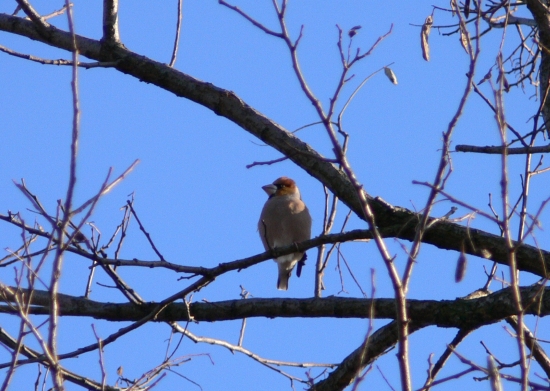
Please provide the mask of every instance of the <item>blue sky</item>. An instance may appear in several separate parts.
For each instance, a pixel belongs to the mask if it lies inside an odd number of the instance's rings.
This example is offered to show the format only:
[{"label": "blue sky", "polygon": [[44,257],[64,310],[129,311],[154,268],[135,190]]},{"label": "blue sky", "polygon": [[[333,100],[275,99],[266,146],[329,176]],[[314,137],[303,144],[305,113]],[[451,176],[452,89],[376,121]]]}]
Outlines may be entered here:
[{"label": "blue sky", "polygon": [[[166,259],[179,264],[211,266],[264,252],[255,227],[266,196],[260,187],[283,175],[295,178],[314,219],[313,234],[321,232],[324,196],[321,184],[290,162],[247,169],[246,164],[280,158],[280,153],[264,145],[236,125],[193,103],[111,69],[79,70],[82,117],[76,204],[85,201],[97,191],[111,166],[118,175],[136,159],[141,161],[132,174],[102,200],[90,220],[108,238],[122,217],[120,209],[132,193],[138,215]],[[468,60],[455,35],[446,38],[434,28],[430,38],[431,62],[422,60],[418,25],[432,12],[431,1],[290,1],[287,24],[295,38],[302,24],[305,30],[298,54],[307,82],[326,107],[340,74],[336,23],[344,30],[362,25],[353,43],[365,50],[393,25],[392,32],[371,55],[354,69],[355,77],[343,91],[346,98],[367,75],[391,63],[400,83],[393,86],[381,72],[368,81],[347,110],[344,123],[351,137],[348,159],[368,193],[409,209],[422,209],[429,191],[411,181],[433,181],[440,153],[441,137],[457,107],[465,85]],[[68,175],[71,111],[70,68],[42,65],[2,54],[0,58],[0,199],[3,213],[20,211],[29,223],[36,218],[28,201],[12,183],[22,179],[53,213],[57,200],[65,197]],[[292,71],[289,55],[282,42],[263,33],[230,10],[211,0],[186,0],[177,70],[234,92],[248,104],[291,131],[317,121],[314,110],[301,91]],[[368,325],[366,320],[257,319],[249,319],[244,346],[263,357],[288,361],[339,362],[361,342]],[[177,370],[206,389],[288,389],[290,381],[246,357],[206,344],[194,344],[186,339],[178,351],[180,355],[198,355]],[[128,49],[162,62],[170,62],[175,26],[176,1],[152,2],[136,0],[120,6],[120,37]],[[454,283],[454,268],[458,254],[425,245],[415,269],[409,297],[421,299],[455,299],[483,286],[487,262],[470,257],[465,281]],[[300,279],[293,276],[287,293],[275,290],[276,266],[272,261],[223,276],[194,296],[193,301],[238,299],[241,285],[255,297],[309,297],[313,294],[315,250],[309,250],[309,261]],[[170,330],[166,325],[148,325],[105,349],[109,382],[116,380],[116,368],[123,364],[127,377],[136,377],[162,360]],[[499,157],[453,153],[454,171],[446,191],[486,212],[489,192],[498,203]],[[497,145],[498,133],[492,113],[478,97],[471,95],[452,144]],[[373,243],[343,245],[343,253],[366,292],[370,292],[370,269],[376,269],[376,297],[392,297],[391,285]],[[186,283],[170,272],[127,268],[120,273],[147,301],[160,300],[182,289]],[[413,383],[417,389],[423,384],[429,353],[439,355],[456,331],[430,328],[411,336]],[[90,322],[103,338],[124,325],[85,319],[61,319],[61,353],[95,340]],[[505,360],[516,360],[515,342],[499,324],[490,332],[478,331],[458,349],[483,364],[486,355],[478,340],[483,340]],[[525,133],[538,104],[532,97],[534,87],[527,85],[524,91],[516,89],[506,95],[506,119]],[[101,33],[101,8],[97,3],[77,0],[74,6],[76,33],[98,39]],[[0,44],[17,51],[51,59],[69,58],[69,54],[11,34],[0,33]],[[88,269],[82,260],[68,256],[61,282],[62,293],[82,295]],[[191,325],[194,334],[237,341],[241,321]],[[157,259],[134,223],[122,252],[122,258]],[[344,273],[346,293],[342,293],[334,257],[326,275],[326,295],[361,296],[349,275]],[[278,28],[270,1],[233,2],[271,28]],[[494,62],[501,32],[495,31],[482,42],[482,56],[475,80],[480,80]],[[331,153],[328,138],[320,126],[303,129],[297,135],[328,157]],[[99,377],[96,352],[64,363],[69,369]],[[376,363],[394,387],[399,387],[396,356],[392,351]],[[17,248],[20,232],[12,226],[0,224],[2,248]],[[542,175],[533,179],[532,200],[533,212],[548,195]],[[95,285],[92,295],[93,300],[123,302],[124,298],[114,290]],[[513,194],[518,194],[518,175],[523,171],[522,157],[510,157]],[[383,389],[385,383],[377,369],[371,372],[360,389]],[[173,374],[163,380],[162,389],[196,387]],[[471,389],[488,389],[487,384],[469,379],[438,388],[453,389],[460,383]],[[391,239],[386,242],[402,266],[406,257],[399,243]],[[497,228],[478,216],[471,224],[497,234]],[[2,283],[13,282],[13,268],[0,269]],[[445,214],[452,204],[444,201],[433,210],[436,217]],[[536,232],[540,247],[549,247],[545,230]],[[450,23],[447,14],[435,13],[435,25]],[[15,324],[9,317],[1,317],[1,326],[14,331]],[[348,209],[340,204],[337,229],[341,226]],[[365,223],[353,218],[348,228],[366,228]],[[57,27],[67,28],[64,15],[52,21]],[[50,4],[35,4],[40,13],[51,12]],[[13,385],[28,382],[23,369]],[[0,12],[12,12],[15,5],[2,3]],[[461,369],[456,365],[441,373],[443,377]],[[304,369],[287,370],[303,378]],[[105,276],[97,275],[96,282],[109,283]],[[10,359],[2,350],[0,362]],[[387,323],[377,319],[376,328]],[[469,212],[460,208],[457,217]],[[526,274],[524,284],[534,280]]]}]

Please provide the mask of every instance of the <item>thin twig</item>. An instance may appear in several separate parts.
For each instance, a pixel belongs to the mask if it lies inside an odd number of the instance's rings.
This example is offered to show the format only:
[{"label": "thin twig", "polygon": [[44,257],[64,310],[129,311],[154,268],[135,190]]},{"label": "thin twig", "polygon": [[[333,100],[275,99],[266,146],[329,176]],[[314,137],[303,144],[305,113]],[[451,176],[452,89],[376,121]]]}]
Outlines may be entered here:
[{"label": "thin twig", "polygon": [[181,25],[183,14],[182,10],[183,6],[183,0],[178,0],[177,18],[176,31],[174,42],[174,46],[173,48],[171,60],[169,64],[170,68],[174,66],[177,58],[177,53],[179,48],[179,44],[181,32]]}]

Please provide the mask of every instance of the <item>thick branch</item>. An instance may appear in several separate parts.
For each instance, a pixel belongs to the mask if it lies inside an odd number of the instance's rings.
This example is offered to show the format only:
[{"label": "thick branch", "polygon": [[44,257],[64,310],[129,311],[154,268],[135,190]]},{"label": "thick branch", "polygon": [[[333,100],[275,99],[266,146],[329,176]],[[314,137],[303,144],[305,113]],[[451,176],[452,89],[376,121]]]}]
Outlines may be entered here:
[{"label": "thick branch", "polygon": [[[344,359],[337,369],[332,372],[327,378],[314,385],[310,390],[315,391],[330,391],[343,390],[348,387],[366,366],[373,362],[385,352],[396,344],[398,340],[398,327],[396,321],[392,322],[376,331],[369,337],[354,351]],[[419,329],[415,324],[409,324],[409,333],[411,334]]]},{"label": "thick branch", "polygon": [[119,35],[118,12],[118,0],[103,0],[103,36],[102,40],[107,43],[113,44],[118,43],[120,39]]},{"label": "thick branch", "polygon": [[[257,317],[314,318],[321,317],[369,319],[373,317],[379,319],[396,319],[395,299],[362,299],[330,297],[328,298],[294,299],[258,299],[236,300],[207,303],[171,303],[151,321],[220,321]],[[428,326],[449,327],[472,330],[516,315],[516,304],[510,289],[504,289],[498,292],[475,299],[462,299],[437,301],[429,300],[407,300],[407,311],[410,317],[409,334]],[[396,344],[399,338],[395,321],[377,330],[358,348],[342,361],[338,368],[330,374],[328,378],[315,385],[312,390],[341,390],[348,386],[363,369]],[[104,303],[92,301],[84,298],[58,294],[59,316],[84,316],[111,321],[133,321],[142,318],[158,306],[158,302],[145,305]],[[520,289],[526,314],[545,316],[550,314],[550,289],[535,285]],[[30,314],[48,314],[50,296],[47,291],[34,290],[31,299]],[[8,305],[0,308],[2,312],[18,314],[17,310]],[[5,300],[12,301],[13,296],[10,292],[12,288],[3,290]]]},{"label": "thick branch", "polygon": [[[218,302],[182,303],[171,303],[151,321],[163,322],[184,321],[224,321],[255,317],[310,318],[328,317],[333,318],[357,318],[366,319],[372,316],[371,308],[374,308],[374,318],[379,319],[396,319],[395,299],[373,299],[330,297],[326,298],[292,299],[266,299],[252,298],[245,300],[231,300]],[[516,314],[515,302],[509,289],[504,289],[489,295],[475,299],[437,300],[407,300],[407,309],[411,319],[419,324],[449,328],[474,329],[482,325],[494,323]],[[141,305],[130,303],[105,303],[58,293],[59,316],[69,316],[90,317],[110,321],[137,321],[143,318],[160,304],[154,302]],[[526,314],[545,316],[550,314],[550,289],[536,285],[520,289]],[[49,313],[50,292],[40,290],[32,290],[30,314],[44,315]],[[9,306],[0,307],[0,312],[18,314],[17,310],[13,308],[14,297],[11,291],[29,295],[29,291],[18,289],[14,287],[4,287],[0,293]]]},{"label": "thick branch", "polygon": [[[490,154],[503,154],[505,149],[504,147],[500,146],[485,146],[463,145],[458,145],[455,147],[455,151],[460,152],[468,152]],[[513,155],[517,154],[522,155],[529,154],[542,153],[546,153],[550,152],[550,145],[545,145],[547,146],[531,147],[505,148],[507,155]]]}]

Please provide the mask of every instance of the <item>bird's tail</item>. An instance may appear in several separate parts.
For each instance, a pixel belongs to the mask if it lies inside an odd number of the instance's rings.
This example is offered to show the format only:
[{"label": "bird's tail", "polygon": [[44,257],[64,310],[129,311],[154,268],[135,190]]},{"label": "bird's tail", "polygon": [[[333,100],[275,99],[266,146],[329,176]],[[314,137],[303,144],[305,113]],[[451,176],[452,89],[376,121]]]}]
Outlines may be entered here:
[{"label": "bird's tail", "polygon": [[288,284],[291,273],[291,269],[290,271],[288,271],[283,268],[279,268],[279,272],[277,284],[277,289],[280,290],[288,290]]},{"label": "bird's tail", "polygon": [[277,289],[282,290],[288,290],[289,279],[292,273],[292,271],[298,260],[303,255],[300,253],[291,254],[277,258],[276,260],[278,268],[278,274]]}]

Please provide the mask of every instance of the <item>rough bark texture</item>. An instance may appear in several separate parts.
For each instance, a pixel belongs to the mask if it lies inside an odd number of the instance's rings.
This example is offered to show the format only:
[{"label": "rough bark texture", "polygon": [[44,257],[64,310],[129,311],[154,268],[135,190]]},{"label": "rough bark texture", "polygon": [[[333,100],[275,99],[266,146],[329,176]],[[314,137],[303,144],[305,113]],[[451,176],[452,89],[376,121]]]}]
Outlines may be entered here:
[{"label": "rough bark texture", "polygon": [[[154,321],[159,322],[187,321],[191,320],[213,322],[257,317],[276,318],[314,318],[325,317],[336,318],[387,319],[394,320],[396,316],[395,299],[372,299],[329,297],[325,298],[291,299],[266,299],[254,298],[243,300],[232,300],[208,303],[200,302],[188,304],[184,303],[172,303],[156,316]],[[516,310],[511,292],[509,288],[474,299],[438,300],[407,300],[407,307],[410,319],[420,325],[430,325],[447,328],[471,329],[500,321],[515,314]],[[159,304],[153,302],[141,305],[130,303],[103,303],[80,297],[58,294],[57,299],[61,316],[82,316],[111,321],[138,321],[152,312]],[[537,285],[520,289],[526,314],[545,316],[550,314],[550,289]],[[50,291],[32,290],[30,314],[49,314]],[[0,289],[0,294],[4,301],[15,304],[15,295],[29,295],[30,291],[5,286]],[[0,312],[17,313],[15,307],[0,307]]]}]

